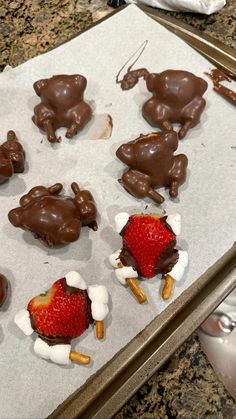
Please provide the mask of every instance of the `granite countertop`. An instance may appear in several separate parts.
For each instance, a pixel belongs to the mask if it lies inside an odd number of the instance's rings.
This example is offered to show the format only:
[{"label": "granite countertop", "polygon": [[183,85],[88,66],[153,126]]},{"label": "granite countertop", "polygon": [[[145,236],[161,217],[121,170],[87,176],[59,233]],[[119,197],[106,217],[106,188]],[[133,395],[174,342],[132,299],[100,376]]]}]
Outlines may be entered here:
[{"label": "granite countertop", "polygon": [[[191,419],[206,418],[219,419],[223,418],[230,419],[236,418],[236,404],[226,391],[214,372],[201,349],[197,334],[193,334],[179,349],[175,354],[135,395],[122,409],[115,417],[116,419],[129,418],[161,418],[184,418]],[[111,12],[113,9],[106,5],[106,0],[50,0],[46,2],[41,0],[5,0],[0,3],[0,71],[7,65],[16,66],[30,58],[59,45],[77,34],[99,19]],[[168,12],[165,12],[220,40],[226,44],[236,49],[236,0],[229,0],[226,7],[216,14],[209,16]]]}]

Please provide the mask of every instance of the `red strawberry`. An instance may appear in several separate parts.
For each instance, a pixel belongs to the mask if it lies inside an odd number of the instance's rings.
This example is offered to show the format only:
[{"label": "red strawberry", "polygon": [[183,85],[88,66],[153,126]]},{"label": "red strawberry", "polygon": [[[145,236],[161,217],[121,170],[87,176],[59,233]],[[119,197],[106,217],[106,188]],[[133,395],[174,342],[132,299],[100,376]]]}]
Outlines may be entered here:
[{"label": "red strawberry", "polygon": [[42,336],[51,338],[56,337],[61,338],[65,338],[69,341],[74,338],[79,336],[88,328],[91,316],[90,300],[89,300],[87,292],[76,288],[68,287],[64,278],[56,281],[48,291],[33,298],[29,303],[27,308],[30,314],[32,326],[36,332]]},{"label": "red strawberry", "polygon": [[120,257],[122,263],[127,266],[133,266],[138,271],[140,275],[146,278],[150,278],[158,273],[162,273],[158,269],[158,262],[161,267],[163,255],[168,255],[169,249],[172,250],[175,244],[175,235],[165,223],[165,217],[159,218],[154,215],[132,215],[121,233],[123,240],[123,246]]}]

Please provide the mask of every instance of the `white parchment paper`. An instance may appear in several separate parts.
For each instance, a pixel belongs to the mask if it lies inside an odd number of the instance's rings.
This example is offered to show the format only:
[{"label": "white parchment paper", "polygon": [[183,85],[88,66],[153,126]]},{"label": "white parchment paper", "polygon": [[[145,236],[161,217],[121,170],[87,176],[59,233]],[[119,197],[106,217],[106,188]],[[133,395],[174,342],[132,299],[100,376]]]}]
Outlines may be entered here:
[{"label": "white parchment paper", "polygon": [[[135,68],[144,66],[154,73],[171,68],[189,70],[202,77],[204,71],[210,68],[210,64],[182,41],[148,17],[135,6],[129,7],[79,37],[0,76],[0,137],[3,141],[9,128],[15,130],[26,151],[27,168],[24,174],[16,175],[7,183],[0,186],[0,272],[6,275],[11,283],[11,299],[4,311],[0,311],[0,418],[43,418],[53,411],[58,405],[110,359],[171,302],[164,303],[159,295],[160,281],[157,277],[141,284],[149,299],[148,304],[139,305],[129,291],[116,282],[113,270],[107,262],[107,256],[121,246],[120,237],[113,231],[115,215],[121,210],[132,212],[153,212],[159,209],[148,200],[141,202],[124,191],[117,181],[125,166],[115,158],[115,151],[120,144],[152,130],[141,116],[141,105],[148,96],[143,82],[128,92],[123,92],[115,83],[115,76],[120,68],[146,38],[150,41]],[[171,213],[178,211],[182,216],[183,226],[179,244],[189,251],[190,264],[184,279],[176,284],[173,299],[177,297],[188,287],[211,265],[231,247],[236,235],[236,178],[235,174],[236,160],[235,108],[213,92],[210,80],[206,95],[207,105],[199,125],[190,131],[186,138],[180,142],[178,152],[185,152],[189,159],[188,179],[180,189],[180,197],[175,202],[170,200],[167,193],[163,190],[166,200],[162,208]],[[79,270],[89,284],[102,283],[108,287],[111,298],[110,304],[111,312],[107,320],[106,341],[100,342],[96,341],[92,327],[82,336],[73,342],[74,349],[92,356],[93,362],[89,367],[74,365],[67,367],[58,366],[36,357],[32,352],[33,337],[25,337],[13,322],[14,314],[26,305],[30,298],[48,288],[52,283],[71,270]],[[60,250],[49,250],[34,239],[32,235],[14,227],[7,220],[8,211],[17,206],[21,195],[35,185],[62,182],[65,186],[65,192],[69,194],[71,181],[78,181],[81,187],[88,187],[95,196],[100,216],[98,233],[83,227],[80,240]],[[70,141],[64,137],[65,129],[58,130],[63,142],[53,146],[48,143],[45,136],[31,121],[33,107],[39,101],[32,88],[33,81],[62,73],[66,74],[81,73],[89,79],[85,98],[96,103],[96,113],[111,113],[114,125],[112,136],[109,140],[80,140],[80,134]]]}]

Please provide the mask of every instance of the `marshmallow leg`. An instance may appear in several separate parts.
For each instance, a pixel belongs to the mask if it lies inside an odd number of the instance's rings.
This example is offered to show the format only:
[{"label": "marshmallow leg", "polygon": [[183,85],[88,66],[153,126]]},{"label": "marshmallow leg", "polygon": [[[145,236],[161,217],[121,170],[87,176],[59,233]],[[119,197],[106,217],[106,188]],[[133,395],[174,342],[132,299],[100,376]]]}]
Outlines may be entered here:
[{"label": "marshmallow leg", "polygon": [[119,250],[118,250],[111,255],[109,257],[109,261],[111,265],[115,268],[119,268],[118,267],[120,263],[120,259],[119,258],[121,250],[120,248]]},{"label": "marshmallow leg", "polygon": [[185,270],[188,264],[188,255],[186,251],[179,251],[179,257],[178,261],[171,271],[167,274],[165,276],[165,280],[164,285],[162,291],[162,296],[164,300],[166,300],[170,298],[172,293],[174,284],[174,280],[178,281],[183,277],[184,273]]},{"label": "marshmallow leg", "polygon": [[67,365],[71,363],[71,361],[76,362],[83,364],[88,364],[90,361],[90,357],[73,351],[71,351],[71,345],[67,344],[61,344],[50,346],[44,341],[40,338],[37,338],[34,345],[34,350],[36,354],[40,357],[44,359],[49,360],[57,364],[63,365]]},{"label": "marshmallow leg", "polygon": [[129,285],[130,288],[133,293],[140,304],[144,303],[147,299],[147,297],[140,287],[139,286],[137,281],[138,275],[137,271],[132,268],[133,267],[123,266],[121,262],[119,264],[120,267],[115,271],[116,275],[117,278],[122,285]]}]

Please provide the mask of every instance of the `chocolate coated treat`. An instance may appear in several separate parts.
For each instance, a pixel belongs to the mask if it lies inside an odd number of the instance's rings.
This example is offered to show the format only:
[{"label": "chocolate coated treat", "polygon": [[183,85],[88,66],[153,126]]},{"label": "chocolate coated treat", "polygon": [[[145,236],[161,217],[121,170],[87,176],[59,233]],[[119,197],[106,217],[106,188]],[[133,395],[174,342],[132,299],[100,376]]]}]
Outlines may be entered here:
[{"label": "chocolate coated treat", "polygon": [[215,91],[225,98],[231,102],[231,103],[236,104],[236,92],[235,92],[219,83],[225,81],[231,82],[232,81],[230,77],[223,72],[222,70],[215,68],[216,69],[212,69],[209,73],[205,71],[205,74],[209,76],[212,79],[213,83],[213,90]]},{"label": "chocolate coated treat", "polygon": [[25,153],[22,146],[19,142],[14,131],[9,131],[7,134],[7,141],[3,143],[0,147],[0,184],[4,182],[10,178],[14,173],[21,173],[24,171]]},{"label": "chocolate coated treat", "polygon": [[199,123],[201,114],[205,106],[205,101],[202,97],[208,86],[206,81],[189,72],[180,70],[167,70],[160,73],[149,73],[147,69],[142,68],[137,70],[130,71],[124,76],[123,80],[119,82],[123,90],[127,90],[133,87],[138,81],[140,77],[144,78],[148,89],[153,95],[149,100],[145,102],[142,108],[142,112],[143,116],[151,126],[157,127],[163,130],[172,130],[172,123],[181,123],[181,128],[178,134],[181,140],[187,134],[188,130]]},{"label": "chocolate coated treat", "polygon": [[1,274],[0,275],[0,307],[3,304],[6,298],[7,294],[8,283],[6,277]]},{"label": "chocolate coated treat", "polygon": [[186,180],[186,172],[188,161],[187,157],[183,154],[174,156],[174,152],[178,146],[178,139],[176,131],[167,131],[165,132],[151,133],[147,135],[142,135],[133,141],[122,145],[117,150],[116,155],[121,161],[129,166],[129,170],[125,172],[119,182],[123,185],[125,189],[133,195],[139,198],[149,197],[158,204],[163,202],[164,198],[153,189],[161,187],[168,187],[170,196],[174,198],[178,196],[178,188]]},{"label": "chocolate coated treat", "polygon": [[36,125],[47,133],[48,142],[58,142],[60,139],[56,137],[55,130],[60,127],[67,127],[66,137],[70,139],[81,129],[84,127],[91,118],[92,114],[91,108],[84,100],[83,96],[87,83],[86,78],[81,75],[57,75],[47,79],[40,80],[34,83],[34,89],[36,93],[41,99],[41,103],[34,108],[34,112],[33,121]]},{"label": "chocolate coated treat", "polygon": [[35,237],[39,239],[45,244],[50,247],[65,245],[78,239],[79,238],[81,226],[87,225],[94,230],[97,230],[96,215],[96,207],[91,193],[87,190],[80,190],[76,183],[72,183],[71,187],[75,195],[75,198],[59,195],[63,187],[60,182],[48,188],[41,186],[37,186],[33,188],[25,195],[20,200],[20,207],[11,210],[8,215],[10,222],[16,227],[20,227],[25,230],[31,231]]}]

